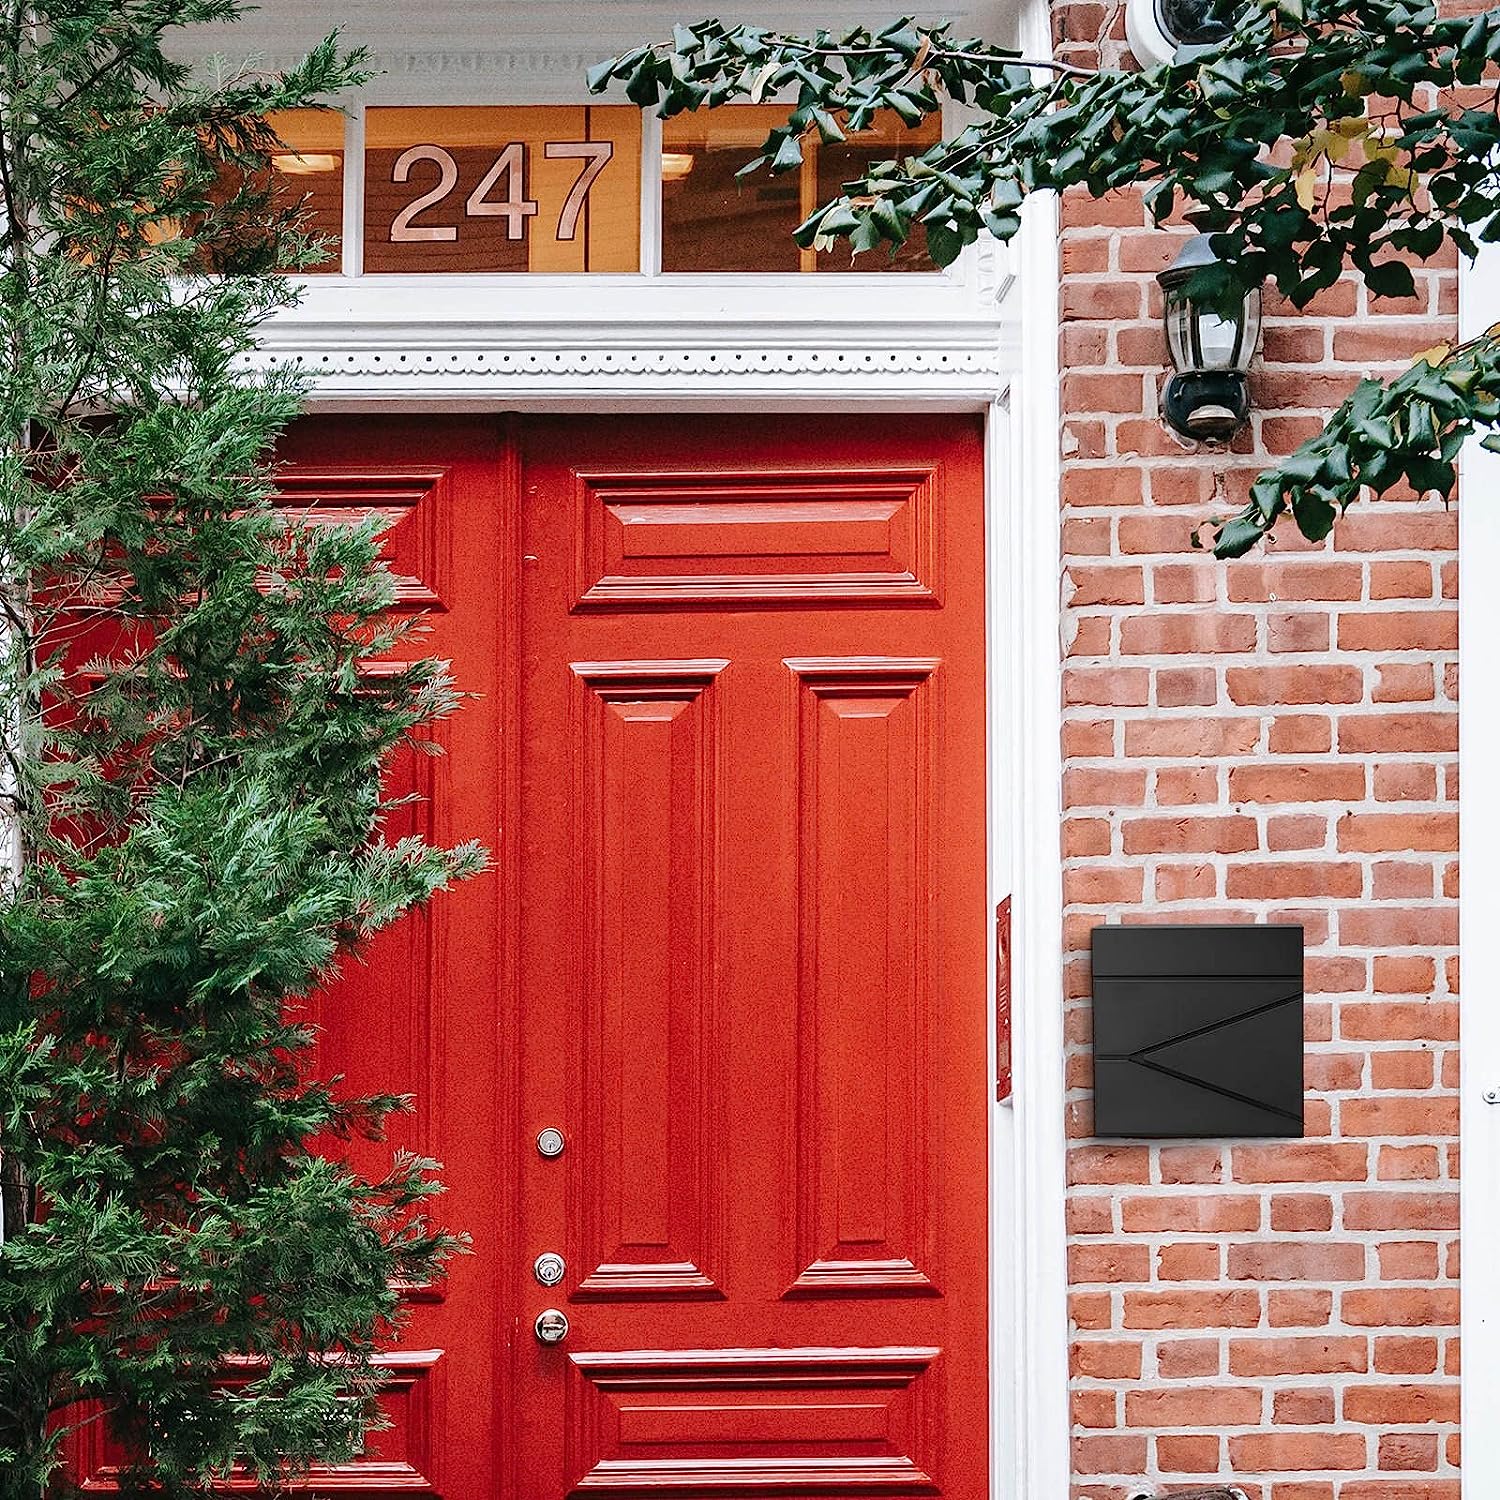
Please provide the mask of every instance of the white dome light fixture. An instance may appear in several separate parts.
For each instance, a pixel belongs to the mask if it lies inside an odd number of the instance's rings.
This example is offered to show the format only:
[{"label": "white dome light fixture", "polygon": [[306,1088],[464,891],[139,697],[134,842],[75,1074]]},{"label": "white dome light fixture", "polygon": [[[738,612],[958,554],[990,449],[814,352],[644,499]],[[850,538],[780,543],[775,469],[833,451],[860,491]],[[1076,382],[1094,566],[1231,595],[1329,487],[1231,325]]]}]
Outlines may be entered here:
[{"label": "white dome light fixture", "polygon": [[1182,50],[1219,43],[1233,31],[1236,8],[1228,12],[1220,0],[1127,0],[1126,27],[1128,46],[1139,64],[1147,68],[1176,60]]}]

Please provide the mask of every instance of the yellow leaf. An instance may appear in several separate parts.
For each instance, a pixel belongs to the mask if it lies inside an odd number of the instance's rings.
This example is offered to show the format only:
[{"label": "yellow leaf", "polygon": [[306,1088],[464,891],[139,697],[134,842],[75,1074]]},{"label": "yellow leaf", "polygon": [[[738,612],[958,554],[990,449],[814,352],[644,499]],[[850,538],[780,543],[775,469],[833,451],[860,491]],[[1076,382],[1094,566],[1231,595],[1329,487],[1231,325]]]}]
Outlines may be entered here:
[{"label": "yellow leaf", "polygon": [[1424,362],[1434,366],[1441,364],[1451,352],[1453,346],[1446,342],[1440,342],[1418,353],[1412,361],[1413,365]]},{"label": "yellow leaf", "polygon": [[1341,86],[1345,95],[1351,98],[1358,97],[1365,92],[1365,80],[1362,74],[1354,70],[1347,70],[1341,76]]},{"label": "yellow leaf", "polygon": [[1295,180],[1295,189],[1297,200],[1303,209],[1310,212],[1314,207],[1316,202],[1318,174],[1314,167],[1308,167],[1298,174]]},{"label": "yellow leaf", "polygon": [[925,63],[932,49],[932,38],[930,32],[923,35],[921,44],[915,57],[912,62],[910,71],[914,74],[920,74]]}]

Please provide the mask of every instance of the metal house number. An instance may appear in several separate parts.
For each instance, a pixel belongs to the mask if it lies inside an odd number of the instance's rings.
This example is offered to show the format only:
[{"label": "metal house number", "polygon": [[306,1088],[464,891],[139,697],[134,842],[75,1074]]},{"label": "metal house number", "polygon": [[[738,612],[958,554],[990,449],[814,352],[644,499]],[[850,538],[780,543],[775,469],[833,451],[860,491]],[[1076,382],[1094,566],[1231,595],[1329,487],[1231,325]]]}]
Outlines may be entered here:
[{"label": "metal house number", "polygon": [[[526,196],[528,176],[528,150],[525,142],[511,141],[502,150],[464,201],[465,218],[501,217],[506,221],[506,237],[513,242],[524,239],[528,220],[538,214],[539,202]],[[413,144],[399,155],[392,168],[392,182],[406,184],[415,165],[429,162],[438,169],[438,183],[407,203],[395,216],[388,233],[391,243],[454,242],[460,237],[457,225],[415,225],[412,221],[419,214],[442,203],[459,187],[460,170],[452,151],[433,143]],[[562,205],[554,231],[556,241],[573,242],[590,190],[614,155],[613,141],[548,141],[543,144],[544,157],[550,160],[576,159],[583,164]],[[501,196],[490,197],[499,188]]]}]

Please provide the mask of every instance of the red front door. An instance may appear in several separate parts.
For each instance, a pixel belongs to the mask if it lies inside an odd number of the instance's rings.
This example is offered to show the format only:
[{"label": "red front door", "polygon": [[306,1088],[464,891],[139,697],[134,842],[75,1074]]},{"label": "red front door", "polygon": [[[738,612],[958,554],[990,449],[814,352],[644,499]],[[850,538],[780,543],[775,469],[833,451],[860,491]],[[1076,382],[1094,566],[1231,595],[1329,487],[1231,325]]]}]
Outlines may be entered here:
[{"label": "red front door", "polygon": [[[539,420],[522,432],[520,957],[521,1204],[506,1272],[523,1276],[517,1366],[517,1496],[940,1494],[982,1500],[987,1476],[983,563],[981,437],[974,419],[857,421],[806,418]],[[535,1254],[561,1252],[567,1273],[555,1293],[524,1279]],[[536,1343],[531,1320],[551,1305],[572,1325],[555,1348]],[[564,1134],[564,1154],[547,1160],[532,1143],[550,1125]]]},{"label": "red front door", "polygon": [[[430,645],[475,696],[439,734],[448,754],[397,768],[397,780],[427,794],[413,822],[435,839],[481,838],[496,866],[395,930],[323,1002],[323,1067],[360,1088],[411,1091],[419,1102],[399,1141],[444,1162],[443,1219],[474,1237],[443,1288],[419,1292],[404,1345],[391,1355],[390,1427],[357,1463],[314,1479],[320,1490],[485,1500],[626,1496],[985,1496],[988,1490],[985,813],[982,461],[977,417],[338,418],[302,424],[287,440],[291,497],[401,517],[391,543],[407,606],[430,613]],[[561,1343],[540,1343],[533,1324],[549,1308],[569,1320]],[[562,1281],[546,1287],[534,1267],[547,1252],[563,1260]],[[559,1134],[560,1155],[538,1149],[544,1130]]]}]

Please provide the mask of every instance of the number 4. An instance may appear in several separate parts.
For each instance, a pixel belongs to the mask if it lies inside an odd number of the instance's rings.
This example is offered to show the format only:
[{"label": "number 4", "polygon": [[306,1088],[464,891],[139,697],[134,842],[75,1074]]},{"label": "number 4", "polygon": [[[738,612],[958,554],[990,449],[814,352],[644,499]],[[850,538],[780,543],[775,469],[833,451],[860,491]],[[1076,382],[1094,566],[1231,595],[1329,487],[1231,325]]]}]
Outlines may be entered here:
[{"label": "number 4", "polygon": [[575,238],[578,220],[591,188],[612,158],[614,147],[613,142],[548,141],[543,148],[547,159],[581,159],[587,163],[572,187],[564,203],[557,226],[556,237],[559,241],[571,241]]},{"label": "number 4", "polygon": [[[466,200],[465,211],[469,217],[501,216],[507,218],[507,238],[513,241],[522,240],[525,232],[524,220],[538,213],[538,202],[525,198],[526,158],[524,143],[512,141],[504,150]],[[492,202],[485,197],[496,184],[502,173],[506,176],[504,200]],[[550,142],[546,149],[548,157],[554,153]]]}]

